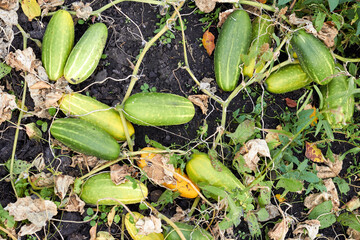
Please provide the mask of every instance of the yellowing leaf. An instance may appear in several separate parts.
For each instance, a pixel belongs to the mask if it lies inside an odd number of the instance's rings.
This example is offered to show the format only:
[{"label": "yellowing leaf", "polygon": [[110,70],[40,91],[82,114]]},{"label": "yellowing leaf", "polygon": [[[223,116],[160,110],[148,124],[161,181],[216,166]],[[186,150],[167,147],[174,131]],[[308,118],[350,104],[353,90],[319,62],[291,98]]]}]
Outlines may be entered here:
[{"label": "yellowing leaf", "polygon": [[321,163],[325,161],[325,159],[321,151],[316,145],[312,143],[306,142],[306,147],[305,156],[312,161],[315,162]]},{"label": "yellowing leaf", "polygon": [[281,195],[280,194],[276,194],[275,196],[280,203],[287,201],[286,200],[285,198],[281,197]]},{"label": "yellowing leaf", "polygon": [[316,125],[318,118],[316,118],[318,117],[314,118],[316,114],[316,109],[313,105],[312,107],[311,104],[307,104],[304,109],[305,110],[313,109],[313,113],[309,116],[310,119],[313,118],[315,119],[311,122],[311,126],[315,126],[315,123]]},{"label": "yellowing leaf", "polygon": [[208,55],[210,56],[215,48],[215,44],[214,42],[215,38],[213,34],[207,30],[203,35],[202,42],[204,47],[207,51]]},{"label": "yellowing leaf", "polygon": [[21,5],[21,7],[25,15],[28,17],[29,21],[32,21],[32,19],[38,16],[40,16],[41,12],[41,9],[37,1],[35,0],[22,0]]}]

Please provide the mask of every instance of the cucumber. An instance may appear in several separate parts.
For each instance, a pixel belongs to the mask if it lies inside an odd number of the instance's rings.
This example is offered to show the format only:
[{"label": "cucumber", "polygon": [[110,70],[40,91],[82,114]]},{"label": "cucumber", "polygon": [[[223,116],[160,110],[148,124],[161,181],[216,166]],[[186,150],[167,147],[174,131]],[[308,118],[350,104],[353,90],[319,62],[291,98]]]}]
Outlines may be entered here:
[{"label": "cucumber", "polygon": [[[347,123],[351,122],[353,115],[354,111],[355,103],[354,95],[350,95],[347,93],[349,86],[348,77],[345,75],[340,75],[333,78],[331,82],[326,85],[321,87],[320,89],[324,99],[324,106],[320,109],[324,117],[334,129],[343,128]],[[341,65],[337,66],[335,70],[335,74],[340,73],[343,68]],[[353,87],[356,87],[355,82]]]},{"label": "cucumber", "polygon": [[[124,204],[131,204],[138,203],[142,201],[146,198],[148,194],[148,190],[146,186],[142,183],[138,181],[135,186],[132,181],[127,181],[124,183],[117,185],[112,182],[109,172],[104,172],[91,177],[83,184],[81,193],[80,198],[88,204],[111,205],[120,205],[119,201]],[[111,198],[116,200],[106,199],[103,198]]]},{"label": "cucumber", "polygon": [[[208,155],[203,153],[194,153],[189,161],[186,165],[186,171],[189,177],[193,182],[197,184],[201,183],[217,187],[222,188],[227,191],[230,192],[236,189],[244,189],[245,187],[233,173],[224,165],[220,162],[216,160],[211,161]],[[212,165],[214,164],[216,168]]]},{"label": "cucumber", "polygon": [[334,60],[330,51],[321,41],[311,34],[306,33],[305,30],[302,29],[295,32],[290,42],[297,56],[301,66],[305,73],[314,81],[318,84],[323,85],[329,83],[332,79],[330,76],[334,74],[335,66]]},{"label": "cucumber", "polygon": [[42,62],[50,80],[56,80],[63,76],[64,72],[64,68],[69,55],[74,44],[74,24],[73,20],[71,16],[67,11],[63,10],[58,10],[52,17],[47,27],[43,38],[42,47]]},{"label": "cucumber", "polygon": [[[176,222],[175,224],[180,230],[183,234],[186,239],[199,240],[212,240],[214,239],[210,233],[199,227],[197,227],[184,223]],[[180,236],[177,233],[171,226],[167,226],[164,231],[164,235],[167,240],[181,240]]]},{"label": "cucumber", "polygon": [[[138,230],[135,225],[138,220],[144,218],[144,216],[137,212],[132,212],[132,214],[131,213],[127,213],[125,217],[125,225],[126,229],[133,240],[163,240],[164,238],[163,234],[161,233],[151,233],[147,235],[143,235],[137,234],[138,232]],[[135,218],[131,215],[133,214],[135,217]]]},{"label": "cucumber", "polygon": [[82,82],[88,78],[95,70],[99,62],[107,40],[108,30],[105,24],[101,23],[95,23],[87,29],[81,38],[76,44],[70,54],[66,63],[64,70],[64,76],[67,81],[72,84],[78,84]]},{"label": "cucumber", "polygon": [[280,68],[278,71],[271,73],[269,77],[265,81],[266,88],[269,92],[278,94],[285,93],[300,89],[310,84],[312,81],[305,72],[304,72],[299,64],[291,64]]},{"label": "cucumber", "polygon": [[[131,96],[125,101],[123,110],[125,114],[126,119],[133,123],[140,125],[149,126],[161,126],[176,125],[183,124],[188,122],[194,117],[195,113],[195,109],[192,103],[187,99],[183,97],[177,95],[166,93],[157,93],[138,93]],[[117,105],[117,109],[121,111],[121,107]]]},{"label": "cucumber", "polygon": [[217,85],[224,91],[231,91],[236,88],[241,73],[240,64],[242,63],[241,59],[241,55],[247,54],[251,42],[252,26],[249,16],[245,10],[237,10],[229,15],[222,28],[217,41],[214,54],[214,68]]},{"label": "cucumber", "polygon": [[68,118],[63,119],[58,119],[54,121],[50,129],[51,134],[58,140],[73,150],[84,154],[89,155],[95,156],[105,160],[114,160],[119,156],[120,152],[120,147],[116,140],[103,130],[95,125],[82,119]]},{"label": "cucumber", "polygon": [[[117,140],[126,140],[124,128],[119,114],[115,109],[111,109],[108,105],[102,103],[91,97],[87,96],[77,93],[71,93],[69,94],[65,94],[59,101],[59,105],[61,110],[67,115],[75,115],[80,118],[89,122],[90,122],[106,131],[113,137]],[[134,129],[131,123],[127,121],[126,123],[130,136],[134,134]]]},{"label": "cucumber", "polygon": [[[255,19],[252,24],[252,43],[250,47],[248,55],[249,59],[248,64],[245,63],[243,71],[244,75],[245,75],[251,78],[254,72],[259,72],[264,65],[262,61],[259,62],[259,57],[261,53],[260,51],[262,46],[266,43],[270,45],[271,43],[271,36],[274,31],[274,26],[271,24],[273,23],[271,19],[268,15],[264,14]],[[256,65],[260,65],[255,68]]]}]

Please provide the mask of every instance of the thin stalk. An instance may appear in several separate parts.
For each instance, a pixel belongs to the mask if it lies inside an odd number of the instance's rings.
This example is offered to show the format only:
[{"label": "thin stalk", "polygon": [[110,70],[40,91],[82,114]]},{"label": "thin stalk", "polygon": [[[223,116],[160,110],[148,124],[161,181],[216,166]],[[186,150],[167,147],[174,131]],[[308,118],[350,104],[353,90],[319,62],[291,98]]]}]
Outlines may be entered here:
[{"label": "thin stalk", "polygon": [[0,227],[0,231],[1,231],[7,234],[11,239],[16,240],[18,239],[10,233],[12,232],[10,232],[6,229],[1,226]]},{"label": "thin stalk", "polygon": [[344,62],[360,62],[360,58],[346,58],[341,56],[334,53],[333,54],[335,57],[336,58],[339,60],[343,61]]},{"label": "thin stalk", "polygon": [[201,198],[198,196],[197,196],[194,201],[191,207],[191,209],[189,213],[188,214],[189,219],[195,211],[197,206],[200,201]]},{"label": "thin stalk", "polygon": [[[100,14],[101,13],[111,7],[117,4],[125,1],[126,0],[114,0],[116,1],[112,1],[99,9],[95,11],[93,11],[91,15],[99,16]],[[138,2],[146,3],[151,4],[157,5],[164,6],[168,3],[164,2],[166,1],[149,0],[128,0],[126,1]]]},{"label": "thin stalk", "polygon": [[260,3],[255,1],[239,0],[238,3],[239,4],[243,4],[252,6],[267,10],[273,12],[277,11],[275,7]]},{"label": "thin stalk", "polygon": [[133,141],[131,140],[127,125],[127,121],[126,120],[123,112],[121,111],[119,111],[120,116],[124,130],[126,139],[129,147],[130,152],[131,151],[133,151]]}]

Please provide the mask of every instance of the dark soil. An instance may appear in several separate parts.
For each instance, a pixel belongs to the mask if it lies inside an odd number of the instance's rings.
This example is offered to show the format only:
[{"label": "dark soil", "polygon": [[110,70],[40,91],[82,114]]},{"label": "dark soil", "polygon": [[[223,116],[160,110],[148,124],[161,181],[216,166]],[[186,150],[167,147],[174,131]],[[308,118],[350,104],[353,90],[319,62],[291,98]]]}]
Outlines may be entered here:
[{"label": "dark soil", "polygon": [[[151,38],[157,28],[159,10],[157,7],[135,2],[124,2],[118,5],[118,9],[113,7],[103,12],[102,18],[92,20],[105,22],[109,29],[108,41],[104,53],[108,57],[102,60],[94,73],[89,79],[78,85],[71,86],[74,91],[80,91],[92,83],[101,81],[109,77],[104,83],[92,85],[83,92],[110,106],[114,106],[122,101],[130,81],[128,76],[132,74],[132,70],[130,62],[134,63],[143,45],[140,35],[146,40]],[[146,55],[140,68],[141,79],[136,83],[133,93],[142,92],[141,87],[146,83],[158,91],[186,96],[194,94],[201,94],[194,82],[186,71],[178,67],[180,63],[184,62],[181,42],[181,32],[173,31],[175,38],[168,44],[157,43]],[[220,124],[221,114],[221,106],[210,99],[208,115],[202,115],[200,108],[196,107],[196,115],[192,121],[185,125],[157,128],[151,127],[135,126],[135,151],[146,146],[145,136],[166,146],[184,146],[188,149],[195,144],[191,141],[197,138],[197,131],[203,124],[205,120],[208,125],[208,136],[213,135]],[[203,33],[202,28],[205,25],[198,20],[203,16],[192,13],[194,9],[187,6],[181,12],[187,22],[186,36],[190,67],[199,81],[205,77],[214,78],[213,61],[213,56],[208,56],[204,48],[200,46]],[[47,165],[67,175],[78,177],[84,174],[80,169],[71,167],[71,159],[67,157],[61,157],[61,162],[53,160],[49,145],[46,141],[37,142],[28,138],[23,128],[19,133],[15,158],[30,162],[34,160],[37,155],[43,154]],[[51,225],[46,229],[47,239],[89,239],[90,224],[82,221],[87,214],[64,212],[60,211],[56,218],[64,221],[54,223],[58,230]],[[295,111],[285,105],[285,97],[297,100],[306,90],[299,90],[292,93],[274,96],[269,94],[265,94],[266,109],[263,128],[274,129],[279,123],[279,115],[284,111]],[[234,99],[228,110],[229,132],[234,131],[237,125],[230,122],[232,113],[239,108],[241,113],[251,113],[258,97],[262,92],[262,85],[255,84],[250,87],[252,92],[251,96],[242,93]],[[10,122],[3,123],[0,127],[0,163],[6,162],[11,156],[15,132],[14,124],[18,118],[18,111],[14,111]],[[19,8],[19,23],[32,38],[42,39],[49,17],[30,22]],[[16,97],[22,96],[22,78],[19,73],[12,70],[11,74],[0,80],[1,87],[10,85]],[[303,196],[289,194],[288,198],[291,206],[287,213],[303,220],[307,211],[303,205]],[[17,201],[9,181],[3,180],[0,183],[0,204],[4,207],[9,203]],[[168,204],[161,213],[171,217],[175,212],[176,206],[181,206],[183,210],[191,208],[192,200],[177,198],[173,204]],[[342,225],[337,224],[329,228],[320,231],[325,237],[333,237],[346,232]],[[149,184],[149,201],[155,202],[164,189],[156,186]],[[343,153],[352,147],[347,144],[334,142],[331,146],[332,151],[337,154]],[[234,231],[235,239],[240,239],[240,232],[248,233],[247,223],[243,221]],[[76,24],[76,41],[81,37],[91,20],[82,24]],[[346,158],[341,176],[346,175],[346,169],[356,161],[360,160],[359,156]],[[11,50],[22,49],[22,40],[20,32],[15,38]],[[341,202],[345,203],[355,196],[357,189],[351,187],[351,191],[345,196],[341,195]],[[118,239],[121,234],[121,224],[111,226],[110,232]],[[92,8],[97,9],[111,1],[93,1],[87,0],[83,2],[93,2]],[[37,58],[41,59],[41,51],[30,39],[27,44],[35,50]],[[4,178],[9,174],[4,166],[0,166],[0,179]],[[33,109],[33,103],[28,93],[25,104],[29,109]],[[38,121],[37,117],[29,117],[22,120],[22,124]],[[275,225],[275,221],[265,224],[264,230],[270,229]],[[225,99],[229,94],[217,90],[217,95]],[[106,231],[110,229],[103,223],[97,229]],[[216,37],[217,31],[215,26],[209,29]],[[65,0],[64,6],[70,6],[73,0]],[[42,137],[47,139],[49,133],[45,132]],[[134,205],[130,208],[138,211],[138,206]],[[44,232],[40,231],[38,235],[44,237]],[[132,21],[126,20],[125,13]],[[217,87],[214,81],[211,86]],[[358,186],[358,181],[352,183]],[[343,138],[342,134],[336,138]],[[15,32],[19,31],[14,27]],[[138,28],[132,22],[137,24]]]}]

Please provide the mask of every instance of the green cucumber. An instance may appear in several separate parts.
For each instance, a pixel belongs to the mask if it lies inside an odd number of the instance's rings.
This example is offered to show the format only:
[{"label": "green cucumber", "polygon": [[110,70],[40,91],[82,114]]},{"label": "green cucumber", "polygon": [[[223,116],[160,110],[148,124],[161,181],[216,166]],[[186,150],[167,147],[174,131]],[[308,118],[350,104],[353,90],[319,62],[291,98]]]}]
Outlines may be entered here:
[{"label": "green cucumber", "polygon": [[[126,119],[133,123],[140,125],[149,126],[161,126],[176,125],[183,124],[189,122],[193,118],[195,113],[195,109],[192,103],[187,99],[183,97],[177,95],[165,93],[157,93],[138,93],[131,96],[125,101],[123,110],[125,114]],[[120,105],[116,108],[121,111]]]},{"label": "green cucumber", "polygon": [[127,213],[125,217],[125,226],[127,231],[133,240],[163,240],[164,238],[163,234],[161,233],[157,233],[153,232],[147,235],[143,235],[139,234],[138,233],[139,230],[136,227],[136,222],[140,219],[144,218],[145,217],[141,214],[137,212],[130,212],[132,213]]},{"label": "green cucumber", "polygon": [[[199,240],[212,240],[214,239],[210,233],[199,227],[197,227],[184,223],[176,222],[175,224],[180,230],[183,234],[186,239]],[[180,236],[177,233],[171,226],[167,226],[164,231],[164,235],[167,240],[181,240]]]},{"label": "green cucumber", "polygon": [[[59,105],[61,110],[67,115],[74,115],[82,119],[92,123],[97,126],[101,128],[107,132],[113,137],[117,140],[126,140],[124,128],[119,114],[115,109],[111,109],[108,105],[102,103],[91,97],[87,96],[77,93],[72,93],[66,94],[59,100]],[[127,128],[130,136],[134,134],[134,128],[130,122],[126,121]]]},{"label": "green cucumber", "polygon": [[111,180],[110,173],[106,172],[95,175],[91,177],[83,184],[81,193],[80,198],[88,204],[98,205],[120,205],[120,202],[124,204],[131,204],[138,203],[142,201],[146,198],[148,194],[148,190],[146,186],[142,183],[138,181],[136,185],[131,181],[127,181],[124,183],[117,185]]},{"label": "green cucumber", "polygon": [[305,32],[302,28],[301,30],[296,31],[292,37],[290,42],[293,48],[296,53],[301,66],[306,74],[307,73],[310,78],[318,84],[323,85],[329,83],[332,79],[330,76],[334,74],[335,66],[334,60],[330,51],[321,41],[311,34]]},{"label": "green cucumber", "polygon": [[245,10],[236,10],[230,14],[223,25],[216,44],[214,56],[214,70],[217,83],[220,88],[225,91],[231,91],[236,88],[241,73],[240,64],[242,63],[241,56],[247,54],[251,42],[252,26],[249,16]]},{"label": "green cucumber", "polygon": [[[324,103],[322,108],[320,109],[324,117],[334,129],[344,127],[347,123],[351,122],[353,116],[355,104],[354,95],[349,95],[348,91],[349,87],[348,77],[345,75],[340,75],[333,78],[331,82],[326,85],[320,87],[320,89],[323,96]],[[341,65],[337,65],[337,67],[335,70],[335,74],[337,74],[344,70]],[[353,87],[356,87],[355,82]]]},{"label": "green cucumber", "polygon": [[53,137],[61,142],[73,150],[84,154],[89,155],[95,156],[105,160],[114,160],[119,156],[120,152],[120,147],[114,138],[105,131],[95,125],[91,123],[81,119],[71,118],[66,118],[62,119],[58,119],[53,122],[51,126],[50,131]]},{"label": "green cucumber", "polygon": [[[252,43],[249,50],[248,57],[251,59],[248,59],[248,65],[245,60],[245,62],[243,71],[244,75],[245,75],[251,78],[254,72],[259,72],[264,65],[264,63],[259,59],[261,52],[261,48],[266,44],[271,44],[271,35],[273,34],[274,30],[273,22],[269,16],[264,14],[259,16],[253,21],[252,26]],[[258,65],[258,67],[255,66]]]},{"label": "green cucumber", "polygon": [[64,76],[67,81],[72,84],[78,84],[82,82],[88,78],[95,70],[99,62],[102,55],[103,50],[104,50],[108,34],[108,30],[105,24],[101,23],[95,23],[87,29],[81,38],[76,44],[70,54],[66,63],[64,70]]},{"label": "green cucumber", "polygon": [[280,68],[278,71],[271,73],[269,77],[265,81],[266,88],[269,92],[278,94],[285,93],[300,89],[310,84],[312,81],[305,72],[304,72],[299,64],[291,64]]},{"label": "green cucumber", "polygon": [[73,20],[71,16],[67,11],[63,10],[58,10],[52,17],[47,27],[43,38],[42,47],[42,62],[50,80],[56,80],[63,76],[64,72],[64,68],[69,55],[74,44],[74,24]]},{"label": "green cucumber", "polygon": [[203,153],[194,153],[191,158],[191,159],[186,165],[186,171],[190,179],[196,184],[202,183],[204,184],[222,188],[227,191],[231,192],[236,189],[244,189],[245,187],[235,175],[224,165],[220,162],[216,160],[211,161],[208,155]]}]

